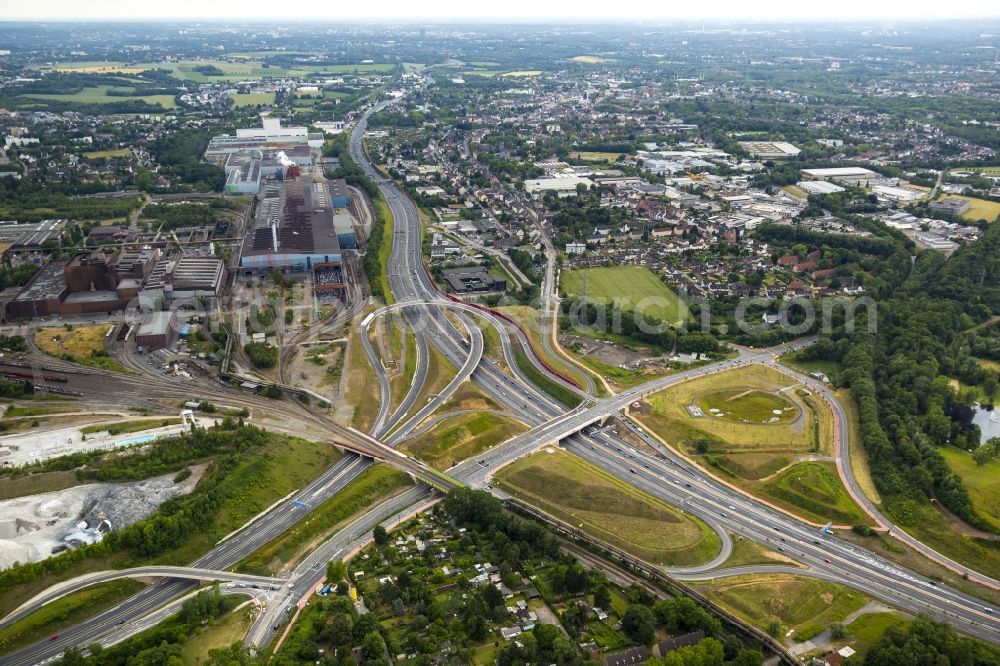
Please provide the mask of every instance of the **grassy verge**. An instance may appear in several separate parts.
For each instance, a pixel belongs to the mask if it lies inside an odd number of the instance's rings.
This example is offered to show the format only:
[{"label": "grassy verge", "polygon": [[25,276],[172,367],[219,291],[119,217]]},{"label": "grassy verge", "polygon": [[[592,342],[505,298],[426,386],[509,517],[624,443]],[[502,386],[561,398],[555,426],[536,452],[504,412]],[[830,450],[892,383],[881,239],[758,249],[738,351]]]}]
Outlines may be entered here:
[{"label": "grassy verge", "polygon": [[102,432],[106,432],[110,435],[116,435],[143,431],[172,425],[176,425],[180,423],[180,418],[168,417],[167,418],[126,421],[117,423],[105,424],[98,424],[87,426],[81,429],[81,433],[85,435]]},{"label": "grassy verge", "polygon": [[733,548],[730,556],[720,568],[726,568],[758,564],[783,564],[799,566],[795,561],[777,552],[764,547],[751,540],[736,536],[733,539]]},{"label": "grassy verge", "polygon": [[12,406],[7,408],[3,414],[4,418],[40,416],[53,415],[79,411],[81,407],[71,404],[69,405],[47,406]]},{"label": "grassy verge", "polygon": [[[549,354],[542,342],[542,337],[545,333],[539,323],[540,311],[526,306],[507,306],[499,309],[519,323],[526,332],[532,347],[549,366],[561,373],[582,389],[585,384],[581,376],[588,371],[570,362],[558,355],[554,356]],[[599,381],[594,377],[595,382],[600,385]]]},{"label": "grassy verge", "polygon": [[847,443],[849,447],[849,456],[852,472],[861,491],[873,502],[877,505],[881,505],[881,498],[876,488],[871,475],[868,455],[861,438],[859,421],[856,406],[849,390],[845,389],[840,389],[833,394],[846,414],[848,429]]},{"label": "grassy verge", "polygon": [[26,617],[0,630],[0,653],[7,653],[43,639],[67,627],[72,626],[106,609],[116,605],[128,597],[143,589],[144,585],[133,580],[118,580],[89,587],[73,592],[43,607]]},{"label": "grassy verge", "polygon": [[383,239],[378,248],[378,257],[381,268],[379,278],[385,303],[390,306],[395,300],[388,283],[389,265],[389,260],[393,243],[394,233],[394,219],[387,203],[380,194],[374,201],[376,215],[380,215],[384,223]]},{"label": "grassy verge", "polygon": [[348,373],[344,398],[347,404],[354,406],[351,425],[356,428],[366,432],[373,424],[378,411],[380,400],[378,384],[375,373],[364,351],[360,338],[360,327],[356,324],[351,332],[347,365],[344,371]]},{"label": "grassy verge", "polygon": [[963,529],[950,521],[929,504],[919,504],[907,500],[886,505],[887,511],[895,523],[909,534],[940,553],[974,570],[993,576],[1000,570],[1000,541],[963,534],[958,530]]},{"label": "grassy verge", "polygon": [[572,408],[581,403],[581,398],[569,388],[558,382],[549,378],[533,365],[523,349],[516,347],[515,352],[516,361],[519,368],[529,381],[537,387],[565,406]]},{"label": "grassy verge", "polygon": [[859,592],[845,586],[833,583],[790,575],[780,574],[761,576],[743,576],[731,578],[699,586],[708,597],[755,626],[764,628],[774,620],[781,622],[784,631],[794,630],[792,640],[803,641],[818,635],[831,624],[839,621],[868,603],[868,599]]},{"label": "grassy verge", "polygon": [[419,436],[404,442],[400,449],[417,457],[424,462],[438,469],[444,470],[461,461],[474,456],[526,430],[525,426],[514,420],[490,412],[474,414],[460,414],[451,419],[444,420],[428,431]]},{"label": "grassy verge", "polygon": [[362,513],[377,502],[411,485],[409,477],[404,473],[386,465],[376,465],[368,468],[330,499],[315,509],[308,518],[260,548],[237,565],[238,570],[263,575],[274,574],[287,564],[293,564],[308,550],[316,546],[335,532],[337,528]]},{"label": "grassy verge", "polygon": [[428,366],[426,379],[414,405],[414,412],[442,391],[449,383],[459,369],[452,365],[437,348],[429,343],[428,348]]},{"label": "grassy verge", "polygon": [[[401,339],[401,344],[405,346],[405,362],[400,370],[390,377],[389,381],[391,393],[390,411],[395,409],[400,405],[411,386],[414,378],[417,362],[417,344],[415,334],[402,319],[397,319],[394,328],[394,339]],[[402,356],[398,355],[397,360]]]},{"label": "grassy verge", "polygon": [[680,566],[699,564],[709,560],[719,552],[721,545],[717,536],[707,525],[565,451],[550,449],[521,459],[498,472],[495,481],[499,487],[599,539],[629,552],[651,563]]},{"label": "grassy verge", "polygon": [[41,351],[53,356],[86,366],[109,371],[127,374],[136,374],[126,368],[104,351],[105,334],[107,333],[107,325],[95,325],[91,326],[80,326],[69,329],[65,327],[40,327],[35,334],[35,343]]}]

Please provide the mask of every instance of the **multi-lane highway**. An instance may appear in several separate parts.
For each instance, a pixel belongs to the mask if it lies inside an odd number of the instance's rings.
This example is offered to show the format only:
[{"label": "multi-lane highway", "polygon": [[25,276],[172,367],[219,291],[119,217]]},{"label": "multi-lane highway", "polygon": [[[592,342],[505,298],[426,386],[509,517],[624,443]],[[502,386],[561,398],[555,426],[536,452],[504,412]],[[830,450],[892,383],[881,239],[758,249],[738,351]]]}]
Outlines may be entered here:
[{"label": "multi-lane highway", "polygon": [[[858,547],[820,533],[815,528],[765,506],[702,473],[667,450],[656,457],[631,447],[609,430],[587,431],[592,424],[616,413],[650,392],[741,363],[767,362],[773,352],[741,352],[739,358],[679,373],[599,401],[591,401],[570,412],[528,381],[517,367],[514,344],[531,350],[525,335],[486,312],[479,315],[501,330],[502,350],[510,375],[491,363],[482,363],[482,337],[463,315],[460,319],[467,329],[465,336],[444,313],[446,300],[436,289],[422,265],[418,212],[405,194],[373,168],[361,147],[367,119],[363,117],[352,133],[349,146],[355,161],[374,179],[390,207],[394,224],[388,280],[395,299],[411,304],[405,314],[418,339],[418,350],[434,346],[459,372],[460,380],[448,385],[451,391],[467,377],[499,404],[534,429],[448,471],[451,477],[463,483],[483,487],[498,468],[548,443],[559,443],[609,472],[707,522],[720,536],[722,550],[710,565],[724,561],[731,532],[767,545],[808,566],[808,574],[845,583],[905,610],[943,617],[970,634],[1000,643],[1000,624],[995,614],[980,601],[924,579]],[[284,503],[225,541],[191,566],[206,569],[225,569],[296,523],[312,507],[333,496],[369,463],[348,455],[293,498],[300,504]],[[61,634],[57,640],[29,647],[0,659],[3,664],[38,664],[67,648],[127,636],[122,624],[146,626],[149,612],[164,613],[163,608],[193,584],[175,580],[154,585],[133,599]],[[320,579],[328,559],[339,557],[364,541],[373,526],[430,497],[429,489],[419,486],[368,512],[332,538],[289,575],[294,592],[282,594],[285,603]],[[329,429],[335,438],[387,460],[414,475],[447,487],[450,481],[434,474],[420,463],[395,453],[387,444],[301,410],[302,422]],[[423,351],[424,371],[418,359],[414,381],[399,408],[388,414],[389,390],[380,373],[383,410],[372,434],[380,438],[402,423],[391,442],[396,443],[434,409],[419,409],[404,423],[422,389],[427,354]],[[273,603],[248,636],[252,644],[265,644],[273,635],[284,603]],[[134,393],[138,382],[149,388],[149,378],[115,378],[111,390]],[[165,380],[154,385],[166,395],[190,395],[191,387],[178,387]],[[674,573],[688,577],[709,576],[705,566]],[[204,388],[207,394],[233,399],[232,391]],[[257,411],[275,408],[248,397]],[[846,438],[840,452],[848,463]],[[545,372],[543,365],[529,353],[535,365]],[[635,436],[649,437],[635,426]]]},{"label": "multi-lane highway", "polygon": [[[970,634],[1000,643],[1000,624],[993,610],[981,601],[925,579],[860,548],[830,537],[822,537],[817,529],[782,513],[776,512],[696,470],[681,460],[663,460],[635,451],[629,451],[624,443],[604,430],[590,435],[578,431],[599,420],[622,409],[638,398],[675,383],[725,369],[734,364],[767,361],[775,349],[762,353],[744,352],[734,361],[697,368],[673,375],[566,414],[561,407],[514,377],[492,372],[491,364],[484,364],[471,376],[478,385],[500,403],[509,407],[536,429],[449,470],[450,475],[463,482],[484,486],[493,471],[546,443],[561,442],[597,465],[723,529],[778,548],[817,571],[908,611],[925,612],[948,620]],[[424,298],[430,303],[440,300],[420,262],[419,233],[416,211],[412,203],[397,187],[374,170],[361,149],[363,121],[352,137],[352,156],[378,183],[391,208],[395,219],[394,252],[400,244],[407,246],[392,265],[401,267],[390,274],[390,284],[397,298]],[[454,336],[443,323],[432,342],[446,353],[454,344]],[[843,454],[848,446],[846,426],[841,428]],[[433,324],[439,320],[433,311],[427,313]],[[786,351],[807,342],[789,345]],[[517,375],[515,362],[510,368]]]}]

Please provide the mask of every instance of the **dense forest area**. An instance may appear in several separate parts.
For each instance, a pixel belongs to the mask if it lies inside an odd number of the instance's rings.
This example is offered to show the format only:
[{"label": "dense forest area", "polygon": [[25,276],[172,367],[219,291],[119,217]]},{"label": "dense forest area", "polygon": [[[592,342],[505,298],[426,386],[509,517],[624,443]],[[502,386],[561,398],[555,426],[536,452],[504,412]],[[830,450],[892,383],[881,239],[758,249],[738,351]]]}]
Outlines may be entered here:
[{"label": "dense forest area", "polygon": [[172,180],[170,188],[155,188],[153,174],[147,171],[141,172],[136,179],[136,186],[145,191],[157,191],[164,189],[171,191],[221,191],[225,183],[225,174],[223,169],[216,165],[203,162],[202,157],[213,132],[199,129],[181,129],[171,135],[156,139],[148,146],[161,168],[160,174]]},{"label": "dense forest area", "polygon": [[[980,430],[974,425],[968,397],[954,391],[948,374],[959,372],[962,346],[966,329],[1000,311],[1000,226],[991,226],[979,242],[962,249],[948,260],[934,252],[919,252],[910,273],[883,274],[877,313],[862,311],[853,333],[842,326],[807,352],[809,358],[832,360],[842,364],[841,382],[850,387],[859,408],[862,439],[870,458],[873,477],[889,511],[904,527],[919,520],[919,507],[933,498],[972,526],[989,531],[991,525],[976,514],[961,479],[949,470],[937,447],[950,445],[968,450],[980,444]],[[867,331],[868,316],[877,316],[876,332]]]}]

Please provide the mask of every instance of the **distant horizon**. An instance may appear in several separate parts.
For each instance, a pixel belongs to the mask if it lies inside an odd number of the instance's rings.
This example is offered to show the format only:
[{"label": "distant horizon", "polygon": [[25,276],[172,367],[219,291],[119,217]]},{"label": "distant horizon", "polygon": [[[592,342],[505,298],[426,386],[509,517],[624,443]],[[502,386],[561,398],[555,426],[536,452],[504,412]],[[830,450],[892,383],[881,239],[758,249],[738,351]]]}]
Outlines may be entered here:
[{"label": "distant horizon", "polygon": [[369,17],[359,16],[337,17],[325,15],[292,17],[278,21],[268,16],[243,16],[238,18],[222,16],[154,16],[0,17],[0,23],[228,23],[236,24],[268,22],[276,26],[290,25],[320,21],[327,23],[376,24],[483,25],[526,24],[573,26],[613,25],[617,26],[638,25],[662,25],[702,23],[707,26],[802,25],[813,26],[819,24],[844,25],[844,24],[906,26],[934,24],[951,24],[981,20],[996,20],[1000,29],[1000,11],[996,15],[935,17],[921,17],[902,19],[890,19],[883,17],[848,17],[752,18],[730,17],[725,19],[705,17],[652,17],[644,19],[629,19],[605,17],[578,17],[571,19],[556,17],[494,16],[473,16],[443,17],[431,16]]},{"label": "distant horizon", "polygon": [[597,0],[552,0],[542,3],[529,0],[509,0],[504,3],[478,6],[457,0],[440,0],[423,4],[419,13],[414,13],[414,4],[400,0],[383,0],[378,6],[383,9],[378,16],[370,16],[371,6],[358,4],[333,6],[316,0],[301,0],[295,7],[295,17],[276,15],[274,2],[262,0],[218,0],[211,4],[193,0],[175,0],[167,8],[162,5],[145,6],[123,0],[95,0],[87,5],[87,16],[70,16],[81,9],[80,3],[67,0],[42,0],[8,8],[0,20],[6,22],[176,21],[180,22],[221,21],[292,23],[317,20],[377,23],[424,22],[467,23],[577,23],[610,22],[617,24],[639,24],[696,21],[719,23],[746,22],[760,23],[871,22],[891,22],[904,24],[975,19],[1000,19],[1000,4],[993,0],[969,0],[957,6],[938,3],[928,4],[891,0],[875,4],[867,0],[845,0],[835,5],[805,4],[796,0],[779,0],[751,3],[734,0],[717,0],[709,10],[697,3],[680,4],[635,0],[628,5],[628,17],[622,15],[621,7]]}]

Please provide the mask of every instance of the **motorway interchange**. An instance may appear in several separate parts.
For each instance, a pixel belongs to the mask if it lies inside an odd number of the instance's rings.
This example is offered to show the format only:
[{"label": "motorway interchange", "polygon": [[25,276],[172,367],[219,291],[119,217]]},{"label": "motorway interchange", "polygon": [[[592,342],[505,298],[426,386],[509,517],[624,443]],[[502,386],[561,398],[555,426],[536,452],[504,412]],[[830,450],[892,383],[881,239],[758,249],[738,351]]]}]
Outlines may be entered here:
[{"label": "motorway interchange", "polygon": [[[636,449],[609,430],[593,425],[620,412],[635,400],[673,384],[747,363],[772,363],[772,356],[810,343],[805,341],[766,351],[740,351],[737,358],[671,375],[601,400],[573,386],[585,401],[570,411],[533,385],[518,368],[514,345],[531,348],[523,332],[487,312],[471,312],[450,302],[436,290],[423,266],[417,209],[399,188],[372,167],[363,149],[367,114],[355,125],[350,140],[351,156],[377,184],[393,215],[388,281],[398,306],[416,335],[418,355],[413,380],[399,407],[390,413],[390,385],[365,333],[359,336],[378,376],[381,404],[370,435],[344,428],[299,406],[283,406],[288,432],[316,438],[317,433],[396,466],[444,490],[454,483],[490,489],[490,478],[499,468],[542,447],[556,443],[623,480],[707,522],[719,535],[723,549],[710,563],[669,572],[678,580],[695,581],[747,573],[786,572],[847,584],[901,610],[944,619],[965,633],[1000,644],[1000,616],[982,601],[922,577],[846,541],[822,534],[816,527],[764,505],[693,467],[624,416],[621,421],[659,455]],[[445,477],[391,450],[468,379],[500,405],[518,416],[531,430],[448,470]],[[324,576],[327,560],[348,556],[366,542],[376,524],[394,525],[400,517],[425,508],[439,495],[428,485],[420,484],[367,512],[309,555],[297,568],[283,576],[284,586],[254,592],[269,601],[245,638],[248,645],[263,646],[274,640],[294,605],[302,603]],[[55,638],[0,657],[0,664],[29,665],[55,660],[67,647],[117,643],[168,617],[195,588],[195,581],[172,578],[149,587],[126,602],[68,630]],[[312,483],[225,540],[191,566],[196,569],[223,571],[295,524],[314,507],[331,498],[372,462],[367,458],[347,454]],[[190,396],[192,385],[179,386],[165,378],[97,377],[82,371],[73,382],[83,390],[99,387],[106,400],[127,396],[134,401],[138,387],[156,397]],[[850,491],[875,520],[932,559],[995,589],[998,582],[944,558],[891,525],[857,489],[850,472],[846,427],[841,426],[840,465]],[[731,549],[730,533],[765,544],[808,568],[762,565],[719,570]],[[433,345],[458,371],[454,379],[427,404],[413,411],[427,375],[428,350]],[[273,402],[235,393],[205,379],[199,386],[205,397],[266,413],[274,410]],[[473,317],[500,329],[501,350],[510,374],[482,360],[483,336]],[[235,577],[224,592],[247,595],[253,582]],[[554,297],[550,265],[543,294],[550,305]],[[825,388],[806,377],[795,376],[821,395]],[[843,413],[828,392],[825,396],[843,424]],[[80,369],[54,359],[46,362],[62,370]],[[530,353],[528,358],[543,373],[548,369]],[[377,111],[392,102],[383,102],[368,112]],[[376,317],[367,316],[363,329]]]}]

